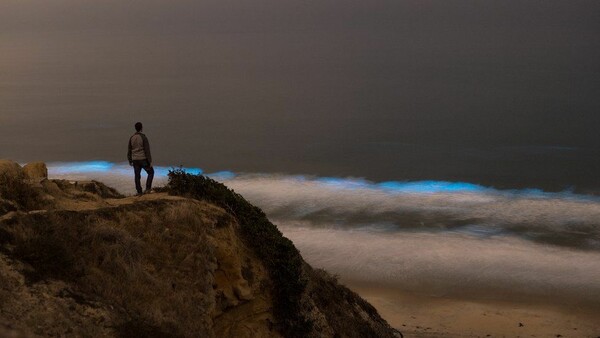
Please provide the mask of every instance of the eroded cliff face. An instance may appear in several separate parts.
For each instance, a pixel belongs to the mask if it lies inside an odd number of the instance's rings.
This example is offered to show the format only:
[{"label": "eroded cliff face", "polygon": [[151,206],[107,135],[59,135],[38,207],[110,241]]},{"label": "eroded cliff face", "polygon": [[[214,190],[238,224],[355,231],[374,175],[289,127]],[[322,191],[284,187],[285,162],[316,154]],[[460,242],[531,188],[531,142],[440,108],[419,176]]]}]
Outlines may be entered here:
[{"label": "eroded cliff face", "polygon": [[[41,165],[23,172],[11,163],[0,163],[0,246],[0,336],[24,336],[207,337],[282,337],[274,307],[272,274],[240,235],[240,225],[234,215],[212,204],[199,200],[158,193],[136,197],[124,197],[99,182],[75,182],[48,180]],[[391,337],[398,334],[387,325],[370,305],[322,271],[314,270],[304,262],[302,275],[308,282],[302,296],[302,315],[310,321],[310,329],[306,336],[321,337],[348,336],[368,336]]]}]

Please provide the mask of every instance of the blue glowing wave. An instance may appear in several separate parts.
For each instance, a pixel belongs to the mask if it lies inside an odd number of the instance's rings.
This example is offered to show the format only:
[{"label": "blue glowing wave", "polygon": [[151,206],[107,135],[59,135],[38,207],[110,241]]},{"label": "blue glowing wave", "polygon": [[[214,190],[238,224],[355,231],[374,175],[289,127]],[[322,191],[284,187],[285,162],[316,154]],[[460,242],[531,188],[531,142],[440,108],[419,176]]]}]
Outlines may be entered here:
[{"label": "blue glowing wave", "polygon": [[[90,174],[97,173],[104,174],[119,173],[125,170],[130,170],[129,165],[125,163],[114,163],[106,161],[87,161],[85,162],[57,162],[49,163],[48,167],[51,174],[59,175],[78,174]],[[176,167],[154,166],[155,175],[160,176],[166,176],[170,170],[176,169]],[[196,167],[182,167],[187,173],[194,174],[202,174],[203,170]]]},{"label": "blue glowing wave", "polygon": [[[457,182],[435,181],[431,180],[423,181],[409,181],[405,182],[393,181],[388,181],[379,183],[375,183],[360,179],[347,179],[343,178],[323,177],[314,180],[327,186],[342,189],[377,189],[392,193],[452,193],[475,192],[488,192],[494,189],[474,184],[462,182]],[[307,181],[306,177],[301,180]]]},{"label": "blue glowing wave", "polygon": [[464,182],[454,182],[430,180],[418,181],[388,181],[377,183],[362,179],[352,178],[318,177],[299,176],[289,176],[297,181],[306,182],[313,181],[334,189],[347,190],[357,190],[364,189],[375,190],[393,194],[454,194],[473,193],[503,195],[508,197],[513,196],[519,196],[531,198],[555,198],[585,200],[597,202],[600,201],[600,196],[575,194],[572,190],[567,190],[560,192],[547,192],[541,189],[533,188],[499,190],[493,187],[488,187],[472,183]]},{"label": "blue glowing wave", "polygon": [[[281,176],[299,182],[315,182],[330,188],[344,190],[358,190],[362,189],[375,190],[391,194],[455,194],[474,193],[493,194],[518,195],[539,198],[566,198],[582,200],[599,201],[600,197],[574,194],[570,191],[555,193],[546,192],[540,189],[498,190],[494,188],[466,182],[455,182],[428,180],[422,181],[389,181],[377,183],[363,179],[357,178],[315,177],[299,175],[293,176]],[[84,162],[55,162],[48,165],[50,176],[66,177],[73,176],[83,176],[95,179],[101,179],[112,176],[131,176],[131,167],[126,163],[116,163],[105,161],[86,161]],[[204,174],[216,180],[225,182],[246,177],[269,177],[270,175],[245,174],[239,175],[230,171],[220,171],[212,173],[206,173],[199,167],[180,167],[154,166],[156,179],[165,179],[169,171],[176,168],[180,168],[191,174]]]},{"label": "blue glowing wave", "polygon": [[49,166],[53,173],[62,175],[72,173],[91,173],[98,172],[102,173],[109,172],[114,168],[115,164],[110,162],[104,161],[89,161],[87,162],[59,162],[50,164]]},{"label": "blue glowing wave", "polygon": [[488,192],[493,189],[474,184],[462,182],[457,182],[435,181],[429,180],[427,181],[405,182],[388,181],[377,184],[377,187],[381,188],[384,190],[396,193],[453,193],[476,192]]}]

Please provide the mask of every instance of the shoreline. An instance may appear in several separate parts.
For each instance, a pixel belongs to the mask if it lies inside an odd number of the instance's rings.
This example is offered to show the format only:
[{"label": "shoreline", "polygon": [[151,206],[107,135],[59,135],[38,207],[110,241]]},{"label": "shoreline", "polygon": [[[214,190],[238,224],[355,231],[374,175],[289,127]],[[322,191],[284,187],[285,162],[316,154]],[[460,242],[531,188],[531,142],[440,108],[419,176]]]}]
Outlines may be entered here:
[{"label": "shoreline", "polygon": [[405,337],[600,337],[600,311],[592,309],[570,306],[564,308],[524,301],[471,300],[430,296],[375,286],[352,281],[341,281],[374,306],[382,317],[393,327],[401,331]]}]

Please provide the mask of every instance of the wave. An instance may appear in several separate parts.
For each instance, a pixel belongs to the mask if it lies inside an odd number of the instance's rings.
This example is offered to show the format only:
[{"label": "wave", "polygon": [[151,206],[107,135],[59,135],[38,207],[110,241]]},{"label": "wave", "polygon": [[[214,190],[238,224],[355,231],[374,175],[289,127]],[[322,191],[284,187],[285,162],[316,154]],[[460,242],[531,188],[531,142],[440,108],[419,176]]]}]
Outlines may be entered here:
[{"label": "wave", "polygon": [[467,183],[427,181],[421,182],[394,182],[374,183],[359,179],[326,179],[313,177],[272,175],[242,175],[225,182],[230,186],[260,207],[273,219],[280,222],[301,221],[316,227],[368,227],[386,231],[424,231],[437,232],[441,231],[462,232],[484,237],[512,235],[539,242],[585,249],[600,249],[600,198],[591,196],[577,195],[569,192],[559,193],[547,193],[536,189],[504,191]]},{"label": "wave", "polygon": [[[275,223],[299,221],[314,227],[363,228],[386,232],[405,231],[451,232],[466,233],[478,237],[512,236],[543,243],[589,250],[600,250],[600,198],[596,196],[580,195],[571,192],[551,193],[536,189],[516,190],[499,190],[470,183],[434,181],[406,182],[384,182],[378,183],[356,178],[326,178],[309,176],[273,174],[239,174],[224,171],[208,174],[241,194],[252,203],[262,208]],[[97,161],[91,162],[49,163],[49,174],[57,178],[101,180],[125,193],[134,193],[132,170],[128,165]],[[165,184],[169,167],[155,167],[156,184]],[[204,173],[200,168],[182,168],[191,173]]]}]

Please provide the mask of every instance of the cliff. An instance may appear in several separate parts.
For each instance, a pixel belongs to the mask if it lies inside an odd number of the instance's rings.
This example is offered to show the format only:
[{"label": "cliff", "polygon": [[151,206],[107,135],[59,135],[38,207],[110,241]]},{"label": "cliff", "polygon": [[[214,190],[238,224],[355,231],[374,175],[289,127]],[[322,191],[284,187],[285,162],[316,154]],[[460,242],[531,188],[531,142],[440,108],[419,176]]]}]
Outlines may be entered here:
[{"label": "cliff", "polygon": [[17,337],[53,336],[164,337],[392,337],[401,335],[381,318],[373,307],[324,271],[311,268],[302,258],[293,245],[272,225],[261,211],[221,184],[201,176],[189,175],[180,171],[172,172],[169,185],[157,193],[136,197],[126,197],[98,182],[75,182],[47,179],[47,171],[42,163],[28,165],[23,168],[13,162],[0,160],[0,336]]}]

